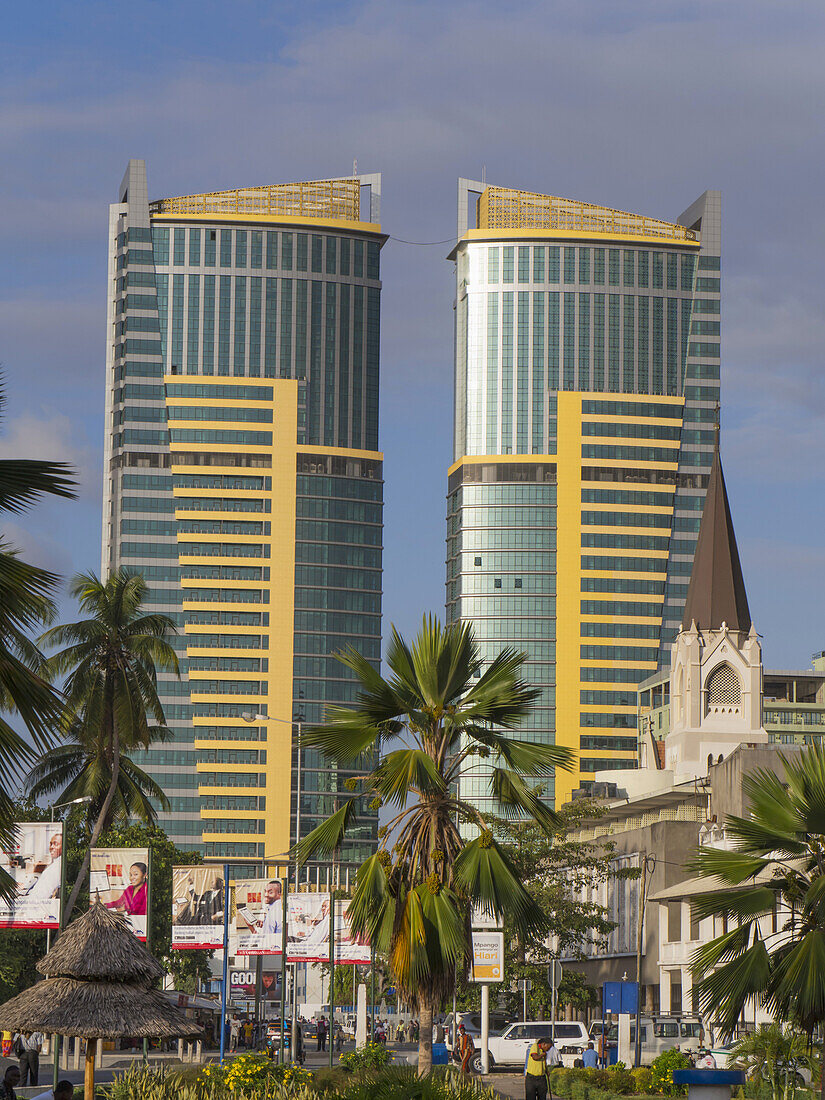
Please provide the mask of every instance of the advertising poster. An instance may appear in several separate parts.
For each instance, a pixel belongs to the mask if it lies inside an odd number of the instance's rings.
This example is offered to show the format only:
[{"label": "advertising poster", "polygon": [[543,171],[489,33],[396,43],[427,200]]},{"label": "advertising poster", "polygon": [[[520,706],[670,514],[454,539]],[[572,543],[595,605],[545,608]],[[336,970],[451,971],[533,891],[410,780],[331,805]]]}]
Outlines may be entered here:
[{"label": "advertising poster", "polygon": [[0,852],[0,865],[16,882],[17,894],[11,902],[0,900],[0,928],[34,929],[59,928],[63,835],[63,823],[23,823],[16,824],[17,834],[16,844],[12,850]]},{"label": "advertising poster", "polygon": [[[235,1002],[242,1001],[255,1001],[255,992],[256,976],[254,970],[248,970],[230,969],[230,1000]],[[264,971],[262,975],[261,1001],[279,1002],[281,997],[281,977],[279,973]]]},{"label": "advertising poster", "polygon": [[[329,927],[330,895],[326,893],[289,894],[288,901],[288,961],[329,961]],[[348,902],[340,900],[335,903],[335,964],[362,964],[370,962],[370,947],[368,941],[358,941],[354,936],[347,917]]]},{"label": "advertising poster", "polygon": [[98,899],[108,908],[125,916],[135,935],[141,940],[146,941],[148,896],[149,884],[148,878],[149,856],[148,848],[96,848],[91,850],[90,877],[90,905]]},{"label": "advertising poster", "polygon": [[471,980],[478,982],[499,982],[503,980],[504,964],[504,933],[495,931],[472,931],[473,960]]},{"label": "advertising poster", "polygon": [[175,866],[173,870],[172,911],[172,949],[222,948],[224,935],[225,885],[222,872],[213,867],[195,866]]},{"label": "advertising poster", "polygon": [[283,900],[281,882],[276,879],[255,879],[236,882],[232,928],[237,937],[237,955],[281,955],[282,949]]}]

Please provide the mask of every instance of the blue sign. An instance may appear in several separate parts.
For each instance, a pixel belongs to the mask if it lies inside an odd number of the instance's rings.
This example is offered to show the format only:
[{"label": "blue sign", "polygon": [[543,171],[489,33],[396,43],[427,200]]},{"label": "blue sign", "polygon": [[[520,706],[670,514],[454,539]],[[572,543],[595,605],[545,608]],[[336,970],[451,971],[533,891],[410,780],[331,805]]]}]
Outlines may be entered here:
[{"label": "blue sign", "polygon": [[604,982],[603,987],[603,1011],[618,1014],[626,1014],[635,1015],[637,1011],[638,999],[638,986],[636,982],[624,981]]}]

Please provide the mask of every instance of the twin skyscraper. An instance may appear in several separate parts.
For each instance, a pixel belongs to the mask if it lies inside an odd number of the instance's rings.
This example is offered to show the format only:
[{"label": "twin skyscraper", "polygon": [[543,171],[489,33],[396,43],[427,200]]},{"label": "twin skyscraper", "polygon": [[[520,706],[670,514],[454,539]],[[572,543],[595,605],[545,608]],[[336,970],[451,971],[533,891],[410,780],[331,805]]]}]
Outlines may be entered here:
[{"label": "twin skyscraper", "polygon": [[[135,758],[165,789],[172,809],[160,821],[174,841],[247,871],[256,862],[272,862],[336,808],[348,775],[300,744],[300,728],[322,720],[325,704],[354,700],[355,684],[333,654],[351,644],[378,666],[381,642],[383,476],[378,428],[381,232],[379,174],[149,200],[144,162],[131,161],[111,210],[102,573],[123,566],[146,576],[149,607],[177,622],[181,680],[161,675],[160,692],[172,738]],[[715,441],[720,379],[720,204],[718,192],[707,192],[673,223],[567,200],[460,180],[457,233],[454,460],[448,472],[447,620],[471,620],[486,658],[508,644],[528,654],[528,676],[543,692],[525,735],[574,747],[579,771],[560,774],[547,794],[560,804],[602,770],[631,766],[637,756],[636,685],[665,662],[682,614]],[[366,806],[341,860],[359,864],[377,843],[377,815]],[[489,797],[482,774],[472,778],[474,799]]]}]

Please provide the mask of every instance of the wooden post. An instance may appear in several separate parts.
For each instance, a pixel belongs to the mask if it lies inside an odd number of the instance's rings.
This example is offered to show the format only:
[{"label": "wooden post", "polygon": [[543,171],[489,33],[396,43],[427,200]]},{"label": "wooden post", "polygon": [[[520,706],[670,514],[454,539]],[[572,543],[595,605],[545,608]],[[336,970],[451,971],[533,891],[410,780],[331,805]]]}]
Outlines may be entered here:
[{"label": "wooden post", "polygon": [[84,1088],[84,1100],[93,1100],[94,1096],[95,1078],[95,1059],[98,1039],[88,1039],[86,1046]]}]

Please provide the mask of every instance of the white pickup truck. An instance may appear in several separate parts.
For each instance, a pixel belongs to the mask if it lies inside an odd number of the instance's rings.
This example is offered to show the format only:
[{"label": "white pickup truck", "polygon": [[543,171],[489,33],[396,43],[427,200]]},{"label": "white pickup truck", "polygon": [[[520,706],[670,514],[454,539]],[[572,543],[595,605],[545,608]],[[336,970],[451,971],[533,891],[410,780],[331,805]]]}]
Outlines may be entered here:
[{"label": "white pickup truck", "polygon": [[[586,1026],[578,1022],[570,1022],[532,1021],[511,1024],[499,1034],[490,1036],[488,1045],[490,1066],[515,1066],[523,1068],[527,1052],[532,1043],[554,1032],[556,1045],[565,1066],[572,1066],[576,1058],[580,1058],[589,1040]],[[478,1048],[470,1066],[474,1072],[481,1073],[481,1052]],[[479,1045],[478,1037],[474,1037],[477,1049]]]}]

